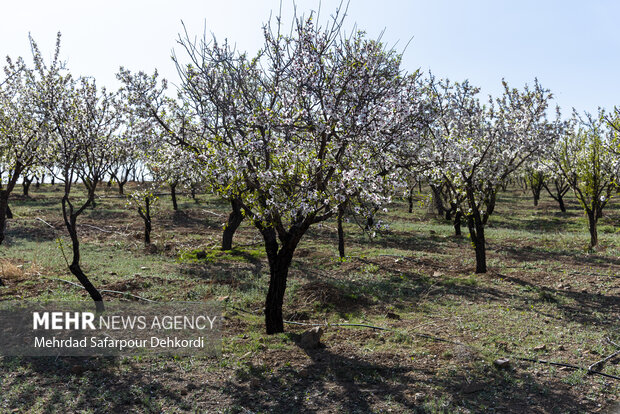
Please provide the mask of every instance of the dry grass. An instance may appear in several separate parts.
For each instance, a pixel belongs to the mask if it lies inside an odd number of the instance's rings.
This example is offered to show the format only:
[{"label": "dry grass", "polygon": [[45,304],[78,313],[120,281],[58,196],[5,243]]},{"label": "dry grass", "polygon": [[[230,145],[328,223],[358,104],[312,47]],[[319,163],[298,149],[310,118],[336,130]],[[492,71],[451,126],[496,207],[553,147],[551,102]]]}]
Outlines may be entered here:
[{"label": "dry grass", "polygon": [[4,259],[5,260],[0,260],[0,279],[7,281],[11,280],[12,281],[17,281],[25,279],[25,274],[22,268],[22,265],[15,265],[12,261]]}]

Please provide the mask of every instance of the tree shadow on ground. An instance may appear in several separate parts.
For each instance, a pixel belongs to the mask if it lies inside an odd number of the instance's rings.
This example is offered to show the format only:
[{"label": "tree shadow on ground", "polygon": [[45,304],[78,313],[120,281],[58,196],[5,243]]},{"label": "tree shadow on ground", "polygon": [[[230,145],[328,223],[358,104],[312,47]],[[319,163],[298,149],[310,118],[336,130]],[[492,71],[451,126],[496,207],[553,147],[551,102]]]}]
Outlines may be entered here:
[{"label": "tree shadow on ground", "polygon": [[4,374],[13,373],[3,384],[3,388],[11,386],[11,392],[3,392],[3,408],[11,412],[41,412],[48,413],[74,411],[105,412],[113,412],[117,413],[135,411],[148,412],[159,411],[153,401],[153,395],[176,402],[182,407],[183,401],[182,396],[163,383],[157,375],[144,375],[145,372],[131,365],[124,365],[126,369],[119,370],[119,360],[114,357],[83,358],[79,357],[4,357],[0,362],[0,369]]},{"label": "tree shadow on ground", "polygon": [[258,288],[264,288],[264,280],[262,280],[264,265],[262,260],[249,260],[246,262],[228,262],[224,261],[204,264],[198,263],[190,263],[182,265],[179,270],[181,275],[209,283],[224,285],[230,285],[240,292],[246,292],[254,290]]},{"label": "tree shadow on ground", "polygon": [[547,261],[551,259],[561,262],[568,265],[580,267],[586,265],[596,265],[608,267],[617,265],[620,270],[620,258],[616,258],[608,256],[603,256],[595,254],[582,253],[572,250],[550,250],[548,247],[527,246],[502,246],[501,251],[507,258],[519,262],[528,262]]},{"label": "tree shadow on ground", "polygon": [[271,367],[257,366],[250,364],[237,381],[227,381],[223,391],[230,396],[239,412],[248,412],[295,413],[324,412],[326,408],[340,412],[363,413],[385,411],[418,413],[449,412],[463,408],[477,412],[495,409],[503,413],[523,413],[529,411],[573,413],[586,409],[581,401],[577,401],[566,392],[566,385],[557,378],[542,382],[521,369],[500,371],[490,366],[477,366],[468,362],[460,364],[460,368],[447,374],[437,372],[434,366],[405,359],[403,363],[402,356],[386,354],[379,358],[375,355],[361,357],[345,350],[333,350],[329,348],[305,350],[310,360],[304,367],[285,366],[274,372]]},{"label": "tree shadow on ground", "polygon": [[[367,278],[351,279],[351,265],[340,274],[331,272],[317,272],[308,264],[297,265],[296,270],[300,272],[300,277],[309,281],[294,293],[295,299],[293,303],[296,308],[303,308],[316,301],[322,308],[343,314],[360,312],[372,305],[380,304],[379,310],[389,305],[398,308],[409,308],[416,305],[422,299],[440,303],[445,300],[451,301],[455,296],[463,298],[473,303],[485,304],[510,301],[515,310],[532,312],[532,304],[554,302],[558,310],[568,319],[583,324],[601,324],[600,315],[607,315],[609,319],[617,318],[620,313],[620,302],[616,296],[543,287],[517,276],[498,273],[492,271],[486,275],[464,276],[462,271],[442,273],[433,277],[433,263],[425,263],[418,267],[409,263],[417,263],[416,259],[395,263],[384,260],[358,258],[359,265],[372,265],[385,276],[378,278]],[[502,279],[521,287],[521,289],[508,288],[500,286],[496,287],[487,282],[489,277]],[[318,292],[303,296],[302,292]]]},{"label": "tree shadow on ground", "polygon": [[[453,241],[460,243],[461,238],[447,238],[433,233],[426,235],[420,232],[391,231],[371,239],[364,233],[345,233],[345,248],[349,250],[357,247],[383,249],[395,249],[415,251],[439,252],[447,241]],[[322,231],[311,228],[304,237],[304,239],[311,239],[316,242],[319,241],[326,245],[338,246],[338,238],[336,230]]]},{"label": "tree shadow on ground", "polygon": [[170,222],[176,227],[181,227],[187,229],[194,229],[199,228],[203,229],[211,227],[219,227],[221,223],[212,221],[207,217],[196,217],[191,211],[181,210],[164,213],[161,221],[165,226],[165,223]]},{"label": "tree shadow on ground", "polygon": [[[539,293],[533,302],[554,302],[558,310],[567,318],[572,321],[585,325],[599,325],[606,323],[613,325],[620,315],[620,299],[616,296],[568,290],[554,289],[547,287],[541,287],[517,276],[497,274],[506,281]],[[528,310],[529,306],[526,302],[522,302],[521,306],[514,309]],[[561,298],[571,299],[575,304],[571,304]]]},{"label": "tree shadow on ground", "polygon": [[60,223],[53,223],[55,229],[50,228],[49,226],[37,220],[36,222],[29,222],[9,220],[9,224],[6,230],[6,241],[2,244],[7,246],[14,245],[21,245],[27,242],[42,242],[55,240],[59,235],[63,234],[64,227],[61,227]]}]

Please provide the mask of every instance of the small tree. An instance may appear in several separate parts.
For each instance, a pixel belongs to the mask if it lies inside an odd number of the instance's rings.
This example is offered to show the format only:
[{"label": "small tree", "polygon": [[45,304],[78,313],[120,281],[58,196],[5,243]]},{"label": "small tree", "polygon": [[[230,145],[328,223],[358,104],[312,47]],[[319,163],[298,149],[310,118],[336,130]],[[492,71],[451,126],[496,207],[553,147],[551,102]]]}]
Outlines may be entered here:
[{"label": "small tree", "polygon": [[614,143],[614,133],[603,120],[603,115],[596,119],[587,114],[584,119],[575,114],[574,124],[577,126],[562,136],[552,156],[552,164],[571,187],[587,216],[590,236],[590,249],[595,249],[598,244],[597,222],[602,215],[603,210],[613,195],[613,190],[617,188],[618,170],[618,157],[613,153]]},{"label": "small tree", "polygon": [[535,163],[527,168],[525,172],[524,177],[532,193],[534,207],[538,206],[542,190],[545,186],[546,178],[544,174],[544,170],[538,166],[538,163]]},{"label": "small tree", "polygon": [[566,213],[567,209],[564,200],[565,195],[571,188],[570,184],[562,174],[554,169],[554,170],[548,173],[548,178],[543,184],[544,187],[548,194],[557,202],[561,212]]},{"label": "small tree", "polygon": [[[84,210],[93,204],[97,187],[109,169],[112,161],[109,151],[117,137],[120,119],[116,101],[113,95],[97,88],[94,80],[83,78],[77,81],[68,73],[63,73],[60,67],[53,65],[48,68],[35,47],[37,69],[48,82],[41,84],[38,93],[40,104],[50,122],[50,130],[53,134],[46,164],[54,167],[50,169],[50,173],[56,176],[64,185],[64,194],[62,200],[62,211],[65,225],[72,243],[72,259],[68,268],[84,287],[95,303],[97,311],[104,311],[102,296],[81,269],[80,260],[80,247],[77,220]],[[81,200],[75,199],[72,194],[72,187],[79,178],[86,187],[86,198]]]},{"label": "small tree", "polygon": [[131,208],[135,209],[144,222],[144,238],[145,246],[147,246],[151,243],[152,219],[151,215],[154,207],[157,203],[159,199],[158,197],[154,195],[153,191],[149,189],[133,191],[128,198],[127,205]]}]

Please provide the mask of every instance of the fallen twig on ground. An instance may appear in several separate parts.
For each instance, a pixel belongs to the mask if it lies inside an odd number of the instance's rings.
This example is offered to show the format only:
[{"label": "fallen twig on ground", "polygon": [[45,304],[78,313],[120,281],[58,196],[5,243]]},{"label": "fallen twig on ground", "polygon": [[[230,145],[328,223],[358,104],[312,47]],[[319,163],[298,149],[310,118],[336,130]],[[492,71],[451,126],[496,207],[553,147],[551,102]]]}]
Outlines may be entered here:
[{"label": "fallen twig on ground", "polygon": [[541,360],[532,358],[514,356],[511,358],[524,361],[540,363],[557,366],[564,367],[577,370],[583,370],[591,374],[595,374],[614,379],[620,380],[620,377],[604,373],[597,371],[590,371],[586,368],[579,366],[571,364],[554,362],[545,360]]},{"label": "fallen twig on ground", "polygon": [[[102,290],[98,290],[102,293],[110,293],[119,294],[131,297],[149,302],[154,303],[158,302],[157,301],[146,298],[136,295],[125,292],[118,291],[105,289],[100,289]],[[68,280],[57,278],[46,277],[46,279],[50,280],[54,280],[64,282],[80,288],[85,290],[85,288],[81,285],[77,283]]]},{"label": "fallen twig on ground", "polygon": [[128,236],[126,235],[128,234],[113,230],[108,230],[95,226],[87,224],[80,224],[80,226],[88,227],[102,232],[109,233],[113,233],[118,234],[124,236]]},{"label": "fallen twig on ground", "polygon": [[52,225],[41,218],[40,217],[36,217],[36,221],[37,220],[42,222],[51,228],[55,230],[57,229]]},{"label": "fallen twig on ground", "polygon": [[224,215],[222,214],[216,213],[212,211],[204,209],[201,211],[203,211],[207,213],[211,214],[218,217],[224,217]]}]

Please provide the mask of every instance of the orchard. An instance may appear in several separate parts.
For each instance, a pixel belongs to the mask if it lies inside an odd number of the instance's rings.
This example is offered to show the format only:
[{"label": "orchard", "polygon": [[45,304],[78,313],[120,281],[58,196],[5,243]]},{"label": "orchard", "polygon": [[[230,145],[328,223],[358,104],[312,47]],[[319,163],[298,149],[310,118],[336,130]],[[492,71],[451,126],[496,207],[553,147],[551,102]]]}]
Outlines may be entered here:
[{"label": "orchard", "polygon": [[[242,382],[289,378],[331,370],[330,382],[354,391],[373,384],[365,375],[381,377],[382,391],[394,396],[398,412],[439,404],[481,412],[490,405],[487,391],[501,400],[500,412],[519,412],[507,402],[510,386],[524,402],[541,381],[526,369],[554,369],[542,351],[576,374],[553,383],[573,398],[585,389],[594,399],[578,403],[586,410],[617,399],[620,374],[616,356],[600,362],[618,349],[620,308],[620,215],[615,197],[620,190],[620,115],[617,108],[600,109],[598,113],[559,112],[552,92],[536,80],[516,88],[504,80],[500,96],[485,96],[468,80],[437,79],[431,72],[404,70],[401,52],[357,29],[346,31],[344,13],[338,12],[325,21],[315,15],[295,16],[289,28],[277,17],[264,24],[262,48],[254,53],[237,50],[233,41],[181,32],[173,59],[179,78],[164,80],[158,74],[119,68],[117,91],[101,87],[94,78],[77,76],[63,63],[60,33],[50,60],[31,38],[32,58],[7,58],[0,84],[0,238],[1,248],[0,300],[65,298],[67,288],[79,299],[85,291],[99,313],[110,299],[221,301],[230,324],[223,332],[226,362],[252,360],[236,370],[237,383],[220,384],[229,403],[241,404]],[[440,360],[495,360],[495,368],[478,365],[463,373],[452,361],[439,364],[445,379],[411,396],[402,388],[416,381],[387,360],[412,352],[405,364],[431,367]],[[357,327],[352,340],[338,330],[326,335],[324,350],[306,350],[312,363],[299,369],[300,357],[277,351],[298,344],[297,331],[313,326],[331,329]],[[366,412],[392,407],[383,400],[351,398],[340,405],[330,396],[327,409]],[[358,377],[340,371],[349,353],[364,348],[382,355],[371,362],[354,362]],[[265,411],[286,412],[284,396],[276,396],[274,403],[255,403]],[[471,402],[448,395],[454,383],[462,384]],[[537,317],[559,332],[546,333],[531,323]],[[550,396],[548,400],[570,413],[573,404]],[[502,354],[512,354],[509,371],[497,362]],[[122,403],[103,403],[101,410],[121,409]],[[185,402],[188,411],[214,408]],[[269,366],[272,357],[280,374],[268,375]],[[309,378],[297,383],[318,392]],[[157,396],[164,412],[170,397]],[[271,355],[256,368],[262,352]],[[282,363],[295,372],[287,378]],[[597,350],[583,358],[584,347]],[[1,362],[3,376],[11,362]],[[309,401],[303,410],[317,410]],[[240,327],[256,330],[243,335]]]}]

